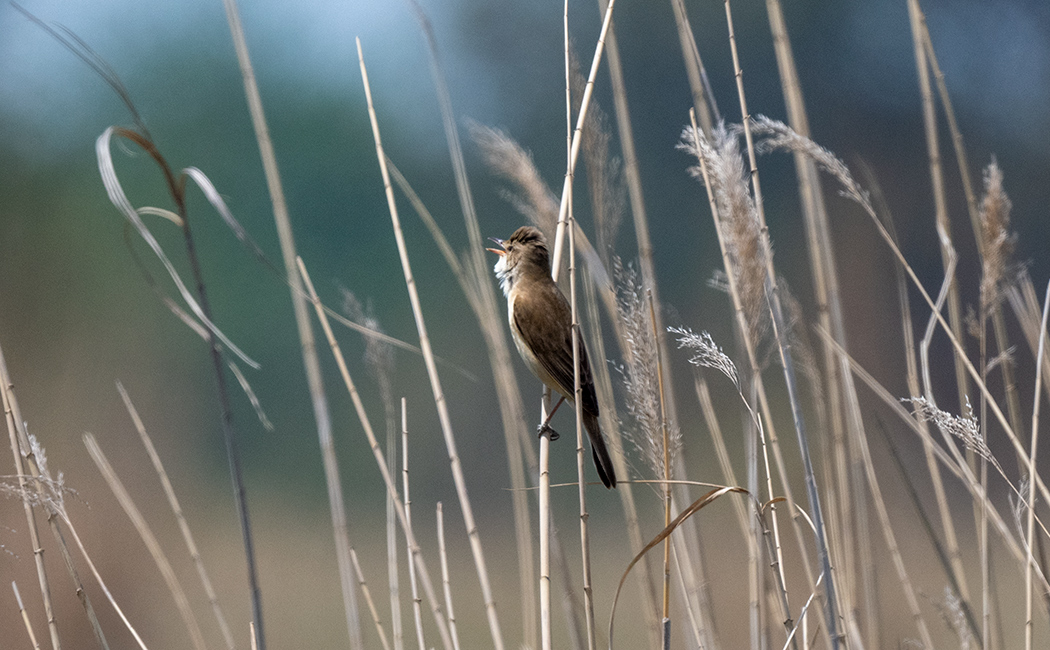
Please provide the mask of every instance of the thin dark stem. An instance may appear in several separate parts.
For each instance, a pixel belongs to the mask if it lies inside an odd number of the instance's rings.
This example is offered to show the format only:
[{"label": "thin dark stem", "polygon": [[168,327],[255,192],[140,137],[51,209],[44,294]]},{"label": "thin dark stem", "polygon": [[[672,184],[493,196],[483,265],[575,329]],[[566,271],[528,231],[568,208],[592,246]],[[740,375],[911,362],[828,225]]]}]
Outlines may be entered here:
[{"label": "thin dark stem", "polygon": [[[265,650],[265,644],[260,591],[258,582],[253,540],[239,453],[225,374],[221,347],[215,336],[209,332],[209,337],[211,357],[216,376],[224,439],[226,447],[236,508],[238,512],[245,552],[255,634],[258,650]],[[206,319],[214,323],[203,276],[190,226],[185,201],[185,176],[176,177],[165,159],[148,136],[123,128],[116,128],[115,134],[130,140],[139,146],[153,158],[163,173],[178,214],[182,220],[182,226],[188,261],[192,270],[200,307]]]}]

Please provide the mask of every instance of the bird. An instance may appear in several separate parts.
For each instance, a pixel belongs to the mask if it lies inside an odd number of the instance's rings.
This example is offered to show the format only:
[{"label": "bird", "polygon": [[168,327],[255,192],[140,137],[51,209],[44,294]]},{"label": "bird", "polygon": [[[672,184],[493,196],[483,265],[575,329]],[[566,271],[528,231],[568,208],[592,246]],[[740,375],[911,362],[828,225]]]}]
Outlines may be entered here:
[{"label": "bird", "polygon": [[[574,403],[574,373],[571,307],[551,276],[550,257],[546,237],[537,227],[525,226],[519,228],[506,240],[489,238],[501,248],[487,250],[500,256],[493,270],[508,301],[508,318],[513,340],[520,355],[531,372],[548,387],[562,396],[540,427],[539,434],[549,433],[553,441],[559,437],[549,426],[550,419],[564,400]],[[579,343],[579,368],[583,424],[588,433],[595,465],[602,483],[609,489],[616,487],[617,479],[598,421],[599,409],[592,373],[582,338]]]}]

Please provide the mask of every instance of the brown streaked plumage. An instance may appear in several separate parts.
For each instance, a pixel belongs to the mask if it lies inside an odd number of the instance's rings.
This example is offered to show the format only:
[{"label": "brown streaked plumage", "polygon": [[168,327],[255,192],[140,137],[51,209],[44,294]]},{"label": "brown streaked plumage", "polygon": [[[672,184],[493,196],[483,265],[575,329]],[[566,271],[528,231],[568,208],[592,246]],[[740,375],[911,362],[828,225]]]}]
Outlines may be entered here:
[{"label": "brown streaked plumage", "polygon": [[[574,399],[574,381],[571,306],[552,279],[546,238],[538,228],[526,226],[517,229],[508,240],[493,239],[502,249],[487,249],[501,256],[494,269],[508,301],[508,316],[513,339],[521,356],[532,373],[546,385],[571,403]],[[589,435],[595,464],[600,478],[607,488],[616,487],[616,477],[598,422],[599,409],[586,349],[580,340],[580,380],[583,423]],[[541,434],[546,427],[546,422],[540,426]]]}]

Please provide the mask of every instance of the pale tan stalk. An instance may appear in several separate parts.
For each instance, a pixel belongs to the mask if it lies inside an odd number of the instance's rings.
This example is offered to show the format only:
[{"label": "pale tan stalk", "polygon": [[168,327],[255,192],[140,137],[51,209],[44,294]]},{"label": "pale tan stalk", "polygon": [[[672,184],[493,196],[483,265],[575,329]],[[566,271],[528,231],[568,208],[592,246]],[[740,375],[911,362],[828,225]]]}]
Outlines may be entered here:
[{"label": "pale tan stalk", "polygon": [[[919,426],[914,416],[902,406],[899,400],[893,395],[841,348],[837,347],[837,352],[846,356],[849,360],[852,371],[886,405],[921,438],[930,436],[928,429]],[[980,482],[970,469],[969,465],[955,447],[954,443],[947,445],[951,454],[931,439],[929,442],[937,458],[948,471],[959,479],[969,492],[973,500],[978,501],[986,498],[981,489]],[[991,522],[999,534],[1005,546],[1020,564],[1026,563],[1026,554],[1014,538],[1010,529],[991,501],[988,510]],[[1041,588],[1050,592],[1050,585],[1037,562],[1033,567],[1040,581]]]},{"label": "pale tan stalk", "polygon": [[[653,258],[653,250],[640,173],[623,72],[615,34],[615,26],[610,24],[606,41],[607,55],[613,101],[621,151],[624,162],[624,172],[639,255],[639,264],[644,285],[652,291],[656,307],[654,321],[656,330],[661,333],[666,331]],[[694,520],[689,519],[677,531],[676,538],[682,540],[680,561],[689,569],[683,576],[688,593],[699,594],[706,589],[702,563],[698,550],[701,546]],[[672,374],[668,366],[660,378],[666,387],[664,398],[669,422],[674,423],[678,421],[677,407]],[[703,630],[712,631],[714,617],[709,598],[698,597]],[[683,478],[687,477],[684,453],[678,453],[673,459],[675,473]],[[676,501],[687,504],[692,501],[687,487],[674,485]],[[656,343],[659,354],[666,359],[670,357],[665,336],[656,336]],[[604,0],[598,0],[600,10],[605,14],[611,9]],[[694,42],[692,48],[696,55],[695,62],[702,68]],[[690,64],[695,60],[687,56],[687,71],[692,71]],[[714,645],[714,638],[709,634],[705,644]],[[697,87],[693,86],[695,99]]]},{"label": "pale tan stalk", "polygon": [[[883,498],[877,474],[866,437],[862,436],[856,440],[858,445],[872,498],[886,545],[889,551],[912,618],[924,647],[935,648],[930,633],[920,609],[918,599],[902,557],[887,506]],[[875,620],[868,623],[873,625]]]},{"label": "pale tan stalk", "polygon": [[[922,43],[936,83],[953,143],[963,189],[978,248],[982,255],[985,247],[984,238],[980,236],[981,230],[976,196],[970,176],[968,160],[962,134],[958,125],[943,73],[939,66],[924,14],[919,6],[918,17],[922,32]],[[1007,361],[1001,364],[1009,418],[1015,431],[1022,431],[1021,408],[1014,373],[1013,362]],[[1005,351],[1010,347],[1001,305],[997,302],[992,309],[992,318],[998,351]]]},{"label": "pale tan stalk", "polygon": [[[399,551],[397,537],[396,514],[392,497],[387,493],[386,499],[387,575],[392,626],[393,646],[394,650],[404,650],[404,634],[401,616],[400,588],[398,563]],[[396,471],[397,429],[396,422],[391,420],[388,413],[387,432],[387,452],[388,471],[392,474]],[[411,567],[411,556],[408,563]]]},{"label": "pale tan stalk", "polygon": [[[657,307],[654,318],[656,330],[661,333],[666,331],[656,278],[652,244],[642,185],[641,176],[621,62],[615,35],[615,26],[610,24],[607,36],[606,48],[615,114],[624,166],[623,170],[632,214],[639,257],[639,266],[644,284],[652,293]],[[661,378],[667,388],[665,397],[670,422],[677,422],[677,412],[672,376],[669,369],[664,368]],[[684,551],[699,548],[699,542],[695,527],[691,521],[680,530],[687,534],[687,545]],[[659,354],[664,358],[669,358],[665,336],[656,336],[656,342]],[[685,468],[682,453],[675,457],[675,472],[684,477]],[[689,503],[688,492],[684,487],[677,495],[679,500]],[[691,589],[697,588],[694,574],[685,577]],[[603,14],[608,11],[606,0],[597,0]],[[710,621],[711,612],[704,612]]]},{"label": "pale tan stalk", "polygon": [[565,194],[567,207],[566,213],[569,244],[569,273],[574,390],[574,397],[579,510],[581,561],[584,598],[584,615],[588,650],[595,650],[596,644],[590,553],[590,543],[586,497],[586,457],[583,439],[582,390],[580,380],[580,347],[581,339],[576,291],[575,237],[577,227],[574,216],[573,190],[574,168],[572,164],[572,71],[570,51],[568,12],[568,0],[564,1],[563,29],[565,84],[566,145],[567,149]]},{"label": "pale tan stalk", "polygon": [[83,433],[83,441],[89,454],[128,517],[131,521],[148,549],[174,599],[180,615],[189,632],[194,648],[202,650],[206,647],[198,622],[190,606],[189,601],[172,567],[155,536],[131,497],[91,433]]},{"label": "pale tan stalk", "polygon": [[761,239],[766,269],[767,294],[787,390],[803,463],[811,515],[816,526],[818,553],[825,578],[825,590],[826,624],[833,648],[837,650],[840,645],[836,581],[833,576],[821,503],[809,451],[809,447],[794,374],[794,363],[791,356],[787,333],[783,328],[783,312],[776,286],[776,274],[773,265],[772,249],[765,218],[761,188],[743,82],[743,74],[740,66],[729,0],[725,0],[725,9],[744,134],[747,143],[750,178],[753,198],[761,229]]},{"label": "pale tan stalk", "polygon": [[490,631],[496,650],[503,650],[504,644],[479,534],[474,518],[445,400],[420,304],[418,294],[402,232],[382,144],[361,47],[360,39],[357,39],[357,49],[376,149],[392,224],[412,308],[438,415],[448,452],[452,472],[483,596]]},{"label": "pale tan stalk", "polygon": [[220,628],[227,648],[233,650],[235,643],[212,584],[203,564],[200,554],[166,471],[137,411],[122,383],[118,381],[117,388],[161,482],[163,489],[178,523],[188,551],[197,571],[208,599]]},{"label": "pale tan stalk", "polygon": [[[857,410],[846,411],[847,407],[856,403],[856,390],[847,365],[825,345],[824,356],[824,380],[830,436],[833,442],[838,492],[838,509],[828,509],[847,525],[832,526],[832,531],[841,533],[840,545],[845,585],[842,590],[848,599],[843,605],[843,611],[852,612],[856,594],[854,570],[859,567],[861,580],[860,594],[866,611],[867,646],[874,648],[880,647],[877,602],[867,509],[860,473],[849,469],[846,462],[846,432],[852,442],[849,446],[853,462],[859,464],[857,438],[864,435],[862,418]],[[819,174],[815,162],[799,152],[793,152],[813,277],[814,295],[820,325],[833,334],[844,348],[847,344],[835,258]],[[789,123],[796,132],[810,138],[809,123],[801,87],[780,0],[767,0],[766,5]]]},{"label": "pale tan stalk", "polygon": [[[403,176],[388,158],[389,171],[427,227],[450,267],[478,318],[484,332],[499,336],[499,345],[489,346],[490,358],[498,394],[505,397],[501,401],[501,412],[504,418],[504,429],[507,434],[507,445],[513,486],[518,484],[518,474],[524,486],[525,472],[520,469],[523,461],[534,477],[540,474],[536,452],[532,448],[532,437],[527,431],[522,418],[522,403],[501,320],[498,315],[487,315],[481,304],[480,294],[449,244],[433,217]],[[529,521],[526,489],[513,490],[512,499],[523,502],[524,508],[515,508],[515,516],[519,558],[520,580],[535,586],[534,564],[530,559],[533,552],[531,525]],[[523,604],[534,617],[535,590],[527,589],[528,602]],[[540,415],[540,421],[545,420],[545,412]],[[525,521],[517,521],[522,514]],[[520,434],[513,433],[520,428]]]},{"label": "pale tan stalk", "polygon": [[[690,119],[696,151],[721,253],[737,328],[744,346],[748,361],[751,380],[758,398],[762,421],[768,430],[770,443],[773,449],[783,490],[788,504],[793,529],[799,549],[806,549],[807,543],[798,519],[802,512],[794,499],[781,449],[776,435],[769,403],[764,386],[755,348],[755,342],[749,334],[750,330],[733,266],[733,262],[722,226],[722,218],[720,214],[705,156],[699,151],[702,134],[697,124],[694,110],[690,110]],[[812,591],[816,591],[817,587],[807,553],[801,552],[801,557],[804,570]],[[792,628],[790,609],[781,608],[785,627],[789,632]],[[797,641],[792,637],[792,647],[797,647]],[[778,558],[778,563],[783,566],[782,558]],[[782,601],[786,603],[786,593]],[[750,522],[746,527],[750,531]],[[745,536],[750,539],[750,532]]]},{"label": "pale tan stalk", "polygon": [[[707,383],[702,373],[696,372],[694,378],[694,386],[701,409],[707,428],[711,435],[717,459],[725,480],[726,485],[739,485],[731,461],[709,391]],[[748,529],[749,525],[745,502],[739,499],[733,499],[734,507],[741,530],[742,536],[746,538],[749,534]]]},{"label": "pale tan stalk", "polygon": [[[299,273],[296,268],[296,245],[274,150],[239,14],[236,0],[223,0],[234,46],[244,84],[246,97],[264,170],[285,269],[286,280],[291,289],[291,297],[306,377],[316,424],[324,469],[345,614],[351,647],[363,648],[349,550],[350,546],[344,499],[334,447],[330,414],[322,377],[315,339]],[[261,646],[265,649],[260,617],[255,623]]]},{"label": "pale tan stalk", "polygon": [[[631,552],[635,554],[641,551],[645,543],[642,538],[637,508],[634,496],[632,483],[626,480],[630,474],[624,453],[624,442],[619,420],[613,409],[604,408],[599,416],[601,429],[607,436],[615,471],[618,477],[625,477],[623,484],[617,486],[626,525]],[[648,556],[640,564],[638,575],[638,584],[650,635],[649,643],[652,648],[660,644],[659,621],[659,609],[653,589],[652,573]],[[602,360],[607,359],[599,315],[595,284],[587,281],[584,285],[588,322],[592,324],[589,350],[593,351],[594,359]],[[615,404],[608,364],[598,362],[593,367],[595,384],[600,404]]]},{"label": "pale tan stalk", "polygon": [[[921,11],[918,0],[908,0],[909,17],[922,101],[924,125],[935,209],[935,220],[941,246],[942,264],[947,275],[949,267],[948,261],[952,248],[951,231],[948,214],[935,106],[921,22]],[[987,545],[988,533],[988,524],[985,506],[986,500],[982,500],[974,514],[977,520],[982,590],[982,647],[988,648],[991,610],[989,576],[990,550]],[[952,276],[945,281],[952,283],[948,299],[949,321],[955,338],[962,338],[962,325],[960,301],[957,284]],[[969,391],[966,373],[956,355],[954,364],[960,414],[964,412]],[[980,344],[982,359],[981,380],[983,384],[985,370],[983,360],[986,345],[984,316],[982,312]],[[986,478],[987,470],[986,463],[981,461],[982,484],[987,488]],[[982,424],[986,425],[984,398],[981,407]],[[968,454],[973,463],[973,454]],[[987,426],[981,428],[987,432]]]},{"label": "pale tan stalk", "polygon": [[23,604],[16,582],[12,581],[12,587],[16,600],[19,611],[22,617],[25,628],[32,644],[34,650],[40,650],[40,646],[37,640],[30,620],[27,612]]},{"label": "pale tan stalk", "polygon": [[[402,473],[402,491],[406,522],[411,526],[411,501],[409,487],[408,449],[407,406],[406,400],[403,396],[401,401]],[[412,597],[412,604],[416,635],[419,650],[426,650],[426,646],[422,623],[422,603],[418,593],[418,588],[414,566],[410,562],[409,571],[409,579]],[[408,548],[409,556],[412,549]]]},{"label": "pale tan stalk", "polygon": [[351,397],[357,415],[367,438],[389,494],[393,500],[398,517],[406,536],[406,540],[422,586],[441,637],[445,650],[453,650],[447,623],[413,530],[408,519],[402,502],[393,478],[363,406],[360,396],[346,366],[345,360],[332,331],[324,307],[317,296],[301,258],[296,258],[307,294],[312,302],[346,387]]},{"label": "pale tan stalk", "polygon": [[64,521],[84,559],[103,592],[116,612],[139,646],[143,650],[149,650],[141,637],[124,613],[109,590],[93,562],[63,507],[58,510],[57,515]]},{"label": "pale tan stalk", "polygon": [[[692,95],[693,109],[697,115],[704,133],[710,135],[715,123],[721,120],[714,99],[706,90],[706,72],[702,63],[694,34],[688,18],[684,0],[671,0],[677,31]],[[712,117],[712,108],[715,113]]]},{"label": "pale tan stalk", "polygon": [[460,649],[452,598],[450,576],[449,572],[444,529],[443,506],[439,500],[436,507],[437,531],[444,597],[450,629],[455,650]]},{"label": "pale tan stalk", "polygon": [[524,409],[517,380],[512,370],[511,356],[498,306],[498,301],[485,258],[484,245],[470,187],[450,95],[440,60],[436,39],[431,23],[417,0],[409,0],[427,41],[431,74],[434,82],[459,198],[470,245],[464,260],[471,275],[464,288],[473,309],[481,327],[495,381],[502,419],[512,486],[512,501],[517,545],[523,633],[523,642],[531,647],[536,647],[536,628],[534,568],[532,533],[521,450],[521,446],[531,446],[532,440],[524,421]]},{"label": "pale tan stalk", "polygon": [[[950,565],[948,569],[954,576],[953,582],[957,586],[958,596],[966,605],[967,611],[970,611],[969,601],[970,597],[954,522],[948,503],[940,468],[929,443],[932,439],[928,431],[928,423],[923,420],[918,424],[928,432],[922,436],[925,460],[932,484],[947,548],[947,554]],[[914,329],[910,303],[907,290],[907,281],[903,270],[899,265],[895,265],[897,280],[898,297],[901,313],[902,334],[905,353],[907,384],[910,395],[921,395],[919,373],[916,359],[917,349],[914,337]],[[881,212],[886,215],[886,224],[889,232],[896,241],[896,233],[888,210],[882,208]],[[876,194],[876,199],[881,202],[881,195]]]},{"label": "pale tan stalk", "polygon": [[601,30],[598,38],[592,63],[578,111],[576,125],[572,133],[567,165],[569,171],[566,175],[560,202],[554,248],[552,259],[552,276],[556,283],[560,273],[562,251],[564,244],[564,231],[570,195],[569,185],[572,181],[571,173],[575,168],[582,142],[582,130],[585,123],[592,95],[595,80],[604,49],[606,36],[610,28],[615,0],[611,0],[606,8]]},{"label": "pale tan stalk", "polygon": [[357,578],[358,585],[364,597],[382,646],[384,650],[390,650],[390,646],[377,609],[366,582],[365,577],[361,569],[355,550],[351,546],[350,553],[352,562]]},{"label": "pale tan stalk", "polygon": [[[51,598],[49,581],[44,562],[44,550],[41,544],[35,518],[30,501],[22,498],[23,507],[30,537],[31,547],[34,551],[34,559],[53,650],[60,650],[61,645]],[[16,421],[11,400],[13,396],[13,384],[8,380],[2,350],[0,348],[0,390],[15,468],[18,478],[20,491],[29,491],[27,478],[28,474],[25,469],[16,431]],[[17,596],[17,587],[14,588]]]},{"label": "pale tan stalk", "polygon": [[574,234],[576,225],[570,206],[569,256],[570,298],[572,317],[572,334],[574,377],[574,399],[576,414],[577,462],[579,505],[580,535],[585,621],[587,632],[587,650],[595,650],[596,643],[589,533],[586,493],[586,452],[583,439],[582,390],[580,382],[580,345],[581,341],[576,292],[576,276]]},{"label": "pale tan stalk", "polygon": [[[1031,278],[1025,273],[1021,273],[1015,283],[1007,287],[1005,292],[1008,301],[1034,358],[1037,354],[1040,335],[1039,327],[1040,321],[1038,301]],[[1039,366],[1039,370],[1043,375],[1043,387],[1047,397],[1050,398],[1050,356],[1044,355],[1043,361]]]},{"label": "pale tan stalk", "polygon": [[[671,519],[671,488],[670,445],[665,407],[663,377],[663,364],[659,346],[657,346],[657,372],[661,413],[661,427],[663,458],[663,472],[664,528],[669,527]],[[671,552],[670,537],[664,539],[664,554],[663,561],[664,565],[662,598],[663,648],[670,648],[670,556]],[[657,329],[653,295],[650,289],[647,295],[654,340],[660,339]]]},{"label": "pale tan stalk", "polygon": [[[1035,482],[1029,479],[1029,490],[1027,504],[1027,527],[1026,544],[1027,558],[1025,576],[1026,612],[1025,637],[1025,650],[1032,650],[1033,602],[1032,567],[1034,563],[1033,557],[1035,500]],[[1035,467],[1039,433],[1038,427],[1041,402],[1041,393],[1042,373],[1037,372],[1035,386],[1033,393],[1033,408],[1029,462],[1029,466]],[[1045,348],[1047,321],[1047,317],[1050,312],[1050,283],[1048,283],[1041,322],[1038,350],[1035,367],[1039,368],[1045,355]]]},{"label": "pale tan stalk", "polygon": [[[908,9],[923,107],[924,126],[935,207],[935,222],[941,245],[942,263],[947,270],[949,250],[952,246],[951,232],[948,214],[935,106],[920,21],[921,11],[918,0],[908,0]],[[957,339],[962,337],[962,323],[960,302],[957,286],[953,279],[953,285],[948,299],[949,319],[953,333]],[[965,370],[956,362],[956,379],[960,412],[965,409],[965,397],[968,393],[968,384]]]},{"label": "pale tan stalk", "polygon": [[[540,530],[540,567],[539,582],[540,604],[540,632],[541,650],[552,650],[551,603],[551,571],[550,567],[551,555],[550,549],[551,541],[550,481],[549,462],[550,437],[546,431],[540,438],[539,447],[539,502],[538,506]],[[550,397],[550,390],[545,388],[541,417],[545,419]]]},{"label": "pale tan stalk", "polygon": [[[19,479],[20,489],[29,491],[30,476],[42,503],[49,504],[45,482],[51,478],[43,476],[27,431],[14,390],[14,385],[7,368],[2,348],[0,348],[0,388],[15,466]],[[96,639],[104,650],[109,650],[109,646],[88,595],[80,578],[67,544],[58,523],[59,514],[51,507],[45,506],[48,524],[57,543],[67,569]],[[23,499],[37,569],[54,650],[60,649],[56,618],[52,605],[49,583],[44,566],[43,551],[30,502]]]}]

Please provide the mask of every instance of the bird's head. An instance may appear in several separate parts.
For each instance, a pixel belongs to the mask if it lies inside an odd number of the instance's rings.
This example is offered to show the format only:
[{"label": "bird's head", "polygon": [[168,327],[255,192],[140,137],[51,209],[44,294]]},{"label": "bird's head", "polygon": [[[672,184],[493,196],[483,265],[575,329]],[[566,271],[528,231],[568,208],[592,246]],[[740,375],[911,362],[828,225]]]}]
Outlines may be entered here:
[{"label": "bird's head", "polygon": [[550,263],[546,237],[539,229],[531,226],[524,226],[516,230],[507,240],[489,238],[501,248],[497,249],[492,248],[486,249],[500,256],[494,270],[504,292],[508,296],[515,283],[524,275],[536,273],[550,277]]}]

